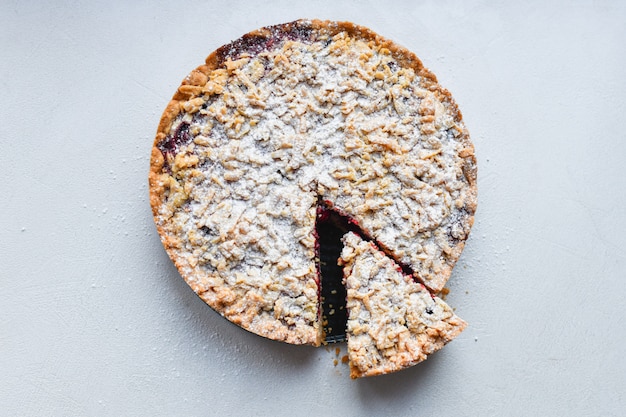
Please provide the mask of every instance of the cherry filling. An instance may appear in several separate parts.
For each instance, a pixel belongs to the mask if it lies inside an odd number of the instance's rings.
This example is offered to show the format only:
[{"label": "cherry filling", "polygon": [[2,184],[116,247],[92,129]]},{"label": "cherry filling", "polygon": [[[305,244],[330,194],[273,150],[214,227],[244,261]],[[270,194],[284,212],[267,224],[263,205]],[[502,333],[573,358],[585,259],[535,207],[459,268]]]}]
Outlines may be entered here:
[{"label": "cherry filling", "polygon": [[285,40],[304,41],[310,41],[313,34],[311,26],[305,22],[294,22],[289,24],[266,27],[264,32],[249,33],[238,39],[230,43],[219,48],[216,52],[219,62],[223,62],[229,59],[235,60],[244,54],[255,56],[264,51],[270,50],[279,45]]},{"label": "cherry filling", "polygon": [[343,247],[341,239],[345,233],[352,230],[358,233],[359,231],[356,225],[350,222],[348,218],[320,204],[317,209],[316,236],[316,248],[318,256],[318,275],[321,282],[321,291],[322,317],[326,342],[338,342],[346,339],[345,331],[347,321],[346,298],[346,290],[343,284],[343,268],[337,264]]},{"label": "cherry filling", "polygon": [[170,170],[169,159],[175,156],[180,146],[189,144],[193,139],[189,131],[189,123],[182,122],[173,133],[157,144],[157,148],[161,151],[165,159],[165,164],[164,168],[168,171]]}]

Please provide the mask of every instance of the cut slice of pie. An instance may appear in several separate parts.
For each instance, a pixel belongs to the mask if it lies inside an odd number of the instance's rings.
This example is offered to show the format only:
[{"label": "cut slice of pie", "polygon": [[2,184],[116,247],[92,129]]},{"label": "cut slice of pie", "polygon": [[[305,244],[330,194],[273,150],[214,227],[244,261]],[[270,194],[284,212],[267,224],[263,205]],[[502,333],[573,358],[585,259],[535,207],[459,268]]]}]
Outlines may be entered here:
[{"label": "cut slice of pie", "polygon": [[443,300],[432,295],[424,287],[402,272],[401,268],[381,251],[371,242],[362,239],[354,233],[350,232],[343,237],[344,247],[340,261],[344,266],[344,281],[347,291],[347,308],[348,312],[347,337],[349,364],[352,378],[379,375],[401,370],[425,360],[427,356],[438,350],[462,332],[466,325]]}]

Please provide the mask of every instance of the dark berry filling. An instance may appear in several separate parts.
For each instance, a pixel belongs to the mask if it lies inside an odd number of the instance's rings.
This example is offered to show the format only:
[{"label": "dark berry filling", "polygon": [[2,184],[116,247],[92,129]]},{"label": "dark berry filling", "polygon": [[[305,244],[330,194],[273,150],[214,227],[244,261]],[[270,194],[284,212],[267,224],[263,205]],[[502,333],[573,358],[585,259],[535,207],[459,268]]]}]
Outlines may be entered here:
[{"label": "dark berry filling", "polygon": [[347,219],[336,212],[320,204],[317,209],[317,220],[316,224],[318,263],[318,272],[321,282],[322,320],[326,342],[337,342],[344,341],[347,320],[346,299],[346,290],[343,284],[343,268],[337,264],[343,247],[341,239],[345,233],[352,229]]},{"label": "dark berry filling", "polygon": [[307,42],[311,40],[313,33],[311,26],[305,22],[294,22],[289,24],[274,26],[270,26],[264,29],[269,33],[259,32],[245,35],[229,44],[223,46],[217,50],[218,59],[220,63],[229,59],[236,60],[244,54],[255,56],[264,51],[270,50],[278,46],[285,40],[291,40]]},{"label": "dark berry filling", "polygon": [[177,128],[172,135],[167,136],[164,140],[157,144],[157,148],[161,151],[165,159],[165,169],[169,171],[170,167],[167,159],[172,158],[176,155],[177,151],[180,146],[189,144],[193,139],[189,131],[189,124],[182,122]]}]

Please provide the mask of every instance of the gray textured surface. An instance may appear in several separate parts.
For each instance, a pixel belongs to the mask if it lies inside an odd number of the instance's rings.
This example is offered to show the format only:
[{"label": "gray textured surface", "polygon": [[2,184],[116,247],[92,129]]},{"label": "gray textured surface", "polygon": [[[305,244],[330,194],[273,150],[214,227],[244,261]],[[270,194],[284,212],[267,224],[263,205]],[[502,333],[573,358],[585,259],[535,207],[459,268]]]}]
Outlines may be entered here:
[{"label": "gray textured surface", "polygon": [[[525,2],[519,5],[454,2],[323,2],[274,2],[218,2],[158,2],[89,4],[85,2],[4,2],[0,16],[0,163],[6,175],[0,185],[0,408],[3,415],[307,415],[333,413],[339,415],[621,415],[626,407],[625,313],[626,179],[622,162],[626,153],[625,115],[626,5],[620,2]],[[450,282],[451,293],[447,300],[470,325],[458,339],[421,365],[394,375],[351,382],[346,365],[334,365],[335,350],[295,347],[268,341],[238,329],[207,308],[182,281],[162,248],[152,222],[147,197],[148,156],[160,114],[182,78],[215,48],[259,26],[293,20],[302,17],[330,18],[363,24],[413,50],[451,91],[462,110],[476,146],[479,163],[479,208],[473,233]]]}]

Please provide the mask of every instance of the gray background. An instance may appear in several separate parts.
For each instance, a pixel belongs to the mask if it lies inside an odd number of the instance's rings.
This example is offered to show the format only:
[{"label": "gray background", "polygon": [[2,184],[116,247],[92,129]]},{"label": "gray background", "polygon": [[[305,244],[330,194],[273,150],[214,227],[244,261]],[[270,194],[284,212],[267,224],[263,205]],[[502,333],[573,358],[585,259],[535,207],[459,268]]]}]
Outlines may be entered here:
[{"label": "gray background", "polygon": [[[0,415],[412,415],[571,415],[622,415],[626,406],[625,311],[626,240],[625,197],[626,3],[617,1],[437,2],[330,1],[319,3],[290,0],[265,5],[259,1],[99,2],[3,1],[0,14],[0,165],[4,173],[0,186]],[[149,153],[160,114],[184,76],[217,47],[257,27],[302,17],[348,20],[364,25],[416,52],[459,103],[476,146],[479,163],[479,209],[472,235],[450,282],[448,301],[470,325],[459,338],[421,365],[397,374],[358,381],[349,380],[347,365],[333,363],[346,349],[297,347],[262,339],[237,328],[206,307],[184,283],[164,252],[153,225],[147,195]]]}]

